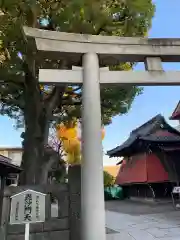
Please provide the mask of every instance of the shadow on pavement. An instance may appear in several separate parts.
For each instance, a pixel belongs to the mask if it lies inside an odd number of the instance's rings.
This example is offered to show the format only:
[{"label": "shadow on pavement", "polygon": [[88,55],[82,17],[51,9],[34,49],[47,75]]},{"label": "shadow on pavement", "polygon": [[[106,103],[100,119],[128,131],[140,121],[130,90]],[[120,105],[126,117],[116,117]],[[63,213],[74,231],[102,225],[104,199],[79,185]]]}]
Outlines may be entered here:
[{"label": "shadow on pavement", "polygon": [[[172,203],[163,203],[157,202],[159,203],[141,202],[129,200],[124,200],[120,201],[116,200],[117,201],[108,201],[105,203],[106,209],[107,210],[115,212],[117,212],[125,214],[137,216],[140,215],[146,215],[151,214],[162,213],[164,214],[169,212],[176,211],[173,206]],[[180,215],[180,211],[178,211],[179,213]]]}]

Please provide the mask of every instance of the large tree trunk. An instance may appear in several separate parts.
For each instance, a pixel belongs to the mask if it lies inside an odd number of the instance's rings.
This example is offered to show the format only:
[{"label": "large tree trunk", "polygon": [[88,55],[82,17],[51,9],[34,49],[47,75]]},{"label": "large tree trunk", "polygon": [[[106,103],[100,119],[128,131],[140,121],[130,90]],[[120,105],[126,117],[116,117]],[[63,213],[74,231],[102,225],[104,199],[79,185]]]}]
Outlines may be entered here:
[{"label": "large tree trunk", "polygon": [[39,131],[38,130],[35,126],[33,119],[31,117],[32,122],[28,124],[27,129],[25,132],[23,146],[24,152],[23,150],[22,164],[23,172],[21,173],[20,180],[20,184],[36,184],[40,183],[41,175],[42,170],[41,167],[43,164],[44,155],[45,151],[44,152],[44,147],[43,134],[41,137],[35,134]]},{"label": "large tree trunk", "polygon": [[37,81],[33,76],[27,65],[26,66],[26,77],[25,75],[26,81],[26,88],[24,93],[25,103],[24,110],[25,132],[23,138],[24,138],[23,145],[23,154],[21,167],[24,169],[20,176],[20,184],[36,184],[40,183],[42,169],[41,167],[43,163],[44,155],[45,151],[44,150],[44,143],[47,130],[47,122],[46,113],[41,97]]},{"label": "large tree trunk", "polygon": [[21,185],[28,184],[26,185],[39,184],[43,184],[47,182],[48,178],[48,173],[51,169],[54,162],[49,154],[46,150],[46,147],[48,143],[49,124],[49,120],[51,119],[54,106],[60,101],[63,94],[64,88],[55,88],[52,94],[48,100],[48,102],[44,102],[41,95],[38,84],[37,79],[33,75],[29,69],[27,65],[25,65],[26,79],[26,88],[24,93],[25,101],[24,111],[25,129],[23,145],[23,153],[22,162],[21,166],[23,170],[20,176],[19,182]]},{"label": "large tree trunk", "polygon": [[[22,165],[23,171],[20,177],[20,184],[36,184],[40,183],[42,168],[41,168],[43,164],[45,152],[44,144],[45,138],[44,140],[45,134],[45,127],[42,127],[46,124],[46,120],[45,117],[41,108],[37,109],[36,110],[35,102],[34,105],[31,101],[31,105],[25,115],[25,129],[23,145],[23,150]],[[32,95],[31,98],[32,100]]]}]

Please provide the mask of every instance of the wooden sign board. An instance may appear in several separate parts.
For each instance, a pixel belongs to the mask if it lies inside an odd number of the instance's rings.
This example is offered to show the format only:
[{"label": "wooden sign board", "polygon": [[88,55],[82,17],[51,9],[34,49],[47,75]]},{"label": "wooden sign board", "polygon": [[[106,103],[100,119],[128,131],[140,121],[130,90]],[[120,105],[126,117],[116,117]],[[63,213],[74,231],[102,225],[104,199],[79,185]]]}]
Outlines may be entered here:
[{"label": "wooden sign board", "polygon": [[44,222],[45,220],[45,200],[46,194],[45,194],[31,190],[28,190],[21,192],[11,197],[11,203],[10,220],[10,224],[23,224],[40,222]]},{"label": "wooden sign board", "polygon": [[180,193],[180,187],[174,187],[173,189],[173,193]]}]

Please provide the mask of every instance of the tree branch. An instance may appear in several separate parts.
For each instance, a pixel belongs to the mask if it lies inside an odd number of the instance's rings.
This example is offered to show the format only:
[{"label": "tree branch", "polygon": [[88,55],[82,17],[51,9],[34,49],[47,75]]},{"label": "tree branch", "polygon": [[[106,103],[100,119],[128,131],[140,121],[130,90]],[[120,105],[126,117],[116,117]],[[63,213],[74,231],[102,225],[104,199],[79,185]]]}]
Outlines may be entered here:
[{"label": "tree branch", "polygon": [[36,0],[34,4],[32,5],[34,6],[31,6],[32,20],[32,26],[34,29],[37,25],[37,13],[36,4]]},{"label": "tree branch", "polygon": [[9,106],[16,106],[20,108],[21,109],[25,106],[21,103],[22,102],[16,99],[8,99],[4,97],[1,97],[0,95],[0,101],[4,103]]},{"label": "tree branch", "polygon": [[62,102],[62,97],[65,90],[65,87],[55,87],[53,90],[52,94],[51,94],[50,98],[47,99],[47,101],[45,101],[46,107],[47,105],[46,109],[47,113],[49,116],[52,115],[53,110],[58,103],[61,102]]},{"label": "tree branch", "polygon": [[72,106],[77,105],[75,106],[80,105],[83,103],[80,101],[76,101],[78,102],[74,102],[70,103],[69,102],[65,103],[62,103],[62,106]]},{"label": "tree branch", "polygon": [[[61,108],[62,106],[62,98],[65,91],[66,86],[60,87],[61,86],[56,86],[53,90],[52,94],[50,96],[45,102],[46,106],[47,106],[46,109],[48,117],[51,118],[52,116],[53,110],[56,106],[57,105],[59,104],[58,108]],[[66,69],[67,67],[67,63],[66,61],[62,61],[59,66],[60,69]]]}]

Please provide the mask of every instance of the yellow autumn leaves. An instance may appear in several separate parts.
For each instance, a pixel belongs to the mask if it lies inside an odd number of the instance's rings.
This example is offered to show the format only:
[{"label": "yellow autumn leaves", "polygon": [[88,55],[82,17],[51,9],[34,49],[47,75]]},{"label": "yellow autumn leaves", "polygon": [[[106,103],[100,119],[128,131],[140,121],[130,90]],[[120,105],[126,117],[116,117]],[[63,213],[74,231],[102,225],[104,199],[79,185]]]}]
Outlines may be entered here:
[{"label": "yellow autumn leaves", "polygon": [[[78,121],[73,121],[66,124],[60,123],[62,124],[57,125],[57,135],[58,139],[62,142],[63,148],[65,152],[67,155],[67,159],[68,164],[79,164],[81,161],[81,145],[80,126],[78,125]],[[103,127],[102,129],[102,140],[103,140],[105,136],[105,132]]]},{"label": "yellow autumn leaves", "polygon": [[79,164],[81,161],[81,146],[80,141],[78,138],[78,124],[76,121],[74,124],[74,122],[66,125],[62,123],[61,124],[57,126],[57,136],[62,142],[63,148],[65,152],[67,155],[67,159],[68,164]]}]

